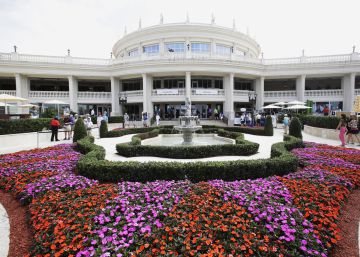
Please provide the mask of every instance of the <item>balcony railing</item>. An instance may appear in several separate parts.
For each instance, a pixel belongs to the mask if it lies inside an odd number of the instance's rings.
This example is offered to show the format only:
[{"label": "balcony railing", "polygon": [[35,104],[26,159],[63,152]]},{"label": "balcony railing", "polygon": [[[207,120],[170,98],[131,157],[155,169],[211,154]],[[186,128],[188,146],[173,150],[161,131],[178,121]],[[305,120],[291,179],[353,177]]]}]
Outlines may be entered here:
[{"label": "balcony railing", "polygon": [[306,90],[305,92],[305,96],[308,97],[343,97],[343,90],[341,89],[338,89],[334,90]]},{"label": "balcony railing", "polygon": [[339,55],[313,56],[305,56],[289,58],[263,59],[249,57],[233,53],[229,55],[221,55],[214,53],[205,52],[205,53],[190,52],[174,53],[163,52],[165,53],[147,54],[129,57],[129,56],[117,59],[82,58],[69,56],[55,56],[35,55],[12,53],[0,53],[0,62],[21,62],[44,63],[67,64],[90,65],[94,65],[107,66],[115,64],[123,64],[144,61],[161,60],[165,61],[192,60],[219,60],[240,62],[257,64],[270,66],[285,65],[307,64],[324,63],[347,63],[355,61],[360,62],[360,54],[356,53]]},{"label": "balcony railing", "polygon": [[360,95],[360,89],[355,89],[355,95]]},{"label": "balcony railing", "polygon": [[97,98],[106,99],[110,99],[111,97],[111,92],[92,92],[86,91],[88,92],[78,92],[78,94],[77,94],[79,98],[90,98],[99,99]]},{"label": "balcony railing", "polygon": [[196,89],[191,89],[192,95],[214,95],[218,96],[221,95],[221,96],[225,95],[225,90],[223,89],[204,88],[200,88]]},{"label": "balcony railing", "polygon": [[254,93],[254,91],[244,90],[234,90],[233,92],[234,96],[239,96],[248,97],[248,96],[250,92],[253,93]]},{"label": "balcony railing", "polygon": [[133,91],[126,91],[120,92],[118,96],[121,97],[136,97],[143,96],[143,90],[137,90]]},{"label": "balcony railing", "polygon": [[50,99],[65,98],[69,98],[69,92],[67,91],[29,91],[28,93],[28,97],[31,98],[43,98]]},{"label": "balcony railing", "polygon": [[185,95],[185,89],[179,89],[173,88],[175,89],[158,89],[152,90],[152,95],[155,96],[161,96],[174,95],[178,95],[182,96]]},{"label": "balcony railing", "polygon": [[6,94],[14,96],[16,96],[16,90],[0,90],[0,94]]},{"label": "balcony railing", "polygon": [[295,97],[297,96],[296,91],[264,91],[264,97],[267,98],[290,98]]}]

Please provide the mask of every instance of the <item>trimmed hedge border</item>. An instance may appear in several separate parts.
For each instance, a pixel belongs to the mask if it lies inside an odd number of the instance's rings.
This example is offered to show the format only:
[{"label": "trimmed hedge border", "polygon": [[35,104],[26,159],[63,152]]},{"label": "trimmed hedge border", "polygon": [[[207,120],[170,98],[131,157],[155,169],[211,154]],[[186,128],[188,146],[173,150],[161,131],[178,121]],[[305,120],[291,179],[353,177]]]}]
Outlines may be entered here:
[{"label": "trimmed hedge border", "polygon": [[36,119],[26,119],[4,120],[0,120],[0,135],[11,134],[26,133],[35,132],[43,130],[43,128],[49,129],[50,128],[50,124],[51,118],[40,118]]},{"label": "trimmed hedge border", "polygon": [[[217,156],[231,156],[235,155],[246,156],[257,153],[259,146],[259,144],[244,140],[244,134],[237,132],[232,132],[221,129],[217,129],[213,132],[218,134],[220,136],[235,139],[236,144],[211,145],[197,146],[163,146],[141,145],[142,140],[158,136],[160,132],[159,128],[154,130],[133,136],[130,143],[121,143],[116,145],[116,149],[119,155],[127,157],[142,156],[152,156],[179,159],[188,159],[203,158]],[[162,129],[164,132],[166,129]]]},{"label": "trimmed hedge border", "polygon": [[273,145],[271,151],[271,159],[226,161],[206,162],[190,162],[186,163],[178,162],[151,162],[143,163],[132,161],[115,162],[104,160],[105,154],[104,148],[93,143],[93,138],[87,137],[77,142],[77,149],[84,154],[80,159],[77,165],[77,170],[79,174],[92,179],[96,179],[104,183],[115,183],[123,181],[130,181],[145,182],[159,180],[179,180],[188,179],[194,182],[204,181],[216,179],[220,179],[228,181],[259,178],[277,175],[281,176],[296,171],[298,167],[298,158],[289,152],[293,148],[303,147],[302,140],[289,136],[285,136],[284,141]]},{"label": "trimmed hedge border", "polygon": [[[160,134],[171,134],[171,132],[173,128],[173,126],[161,126],[159,127],[148,127],[140,128],[118,129],[112,130],[105,133],[104,132],[103,138],[117,137],[125,136],[123,135],[142,133],[149,132],[154,129],[156,128],[160,129]],[[245,133],[255,135],[266,136],[264,128],[259,128],[237,127],[226,127],[207,125],[203,125],[201,130],[196,131],[196,133],[204,134],[209,133],[213,133],[217,131],[219,129],[225,129],[228,131],[243,133]]]}]

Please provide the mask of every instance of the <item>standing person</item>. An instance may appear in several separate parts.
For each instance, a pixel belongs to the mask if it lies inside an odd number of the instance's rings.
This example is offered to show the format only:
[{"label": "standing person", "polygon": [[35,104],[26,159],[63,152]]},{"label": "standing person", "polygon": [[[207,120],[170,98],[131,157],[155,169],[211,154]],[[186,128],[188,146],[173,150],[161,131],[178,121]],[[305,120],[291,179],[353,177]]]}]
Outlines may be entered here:
[{"label": "standing person", "polygon": [[285,113],[283,121],[284,129],[284,134],[288,134],[289,120],[287,113],[286,115]]},{"label": "standing person", "polygon": [[358,135],[359,134],[358,123],[356,116],[357,115],[351,115],[351,119],[349,123],[349,128],[350,126],[349,133],[349,138],[352,138],[353,142],[355,141],[354,137],[356,138],[358,142],[358,146],[360,146],[360,141]]},{"label": "standing person", "polygon": [[124,127],[129,126],[127,127],[131,126],[129,124],[129,116],[126,112],[124,115]]},{"label": "standing person", "polygon": [[147,116],[146,112],[143,112],[142,114],[142,118],[143,126],[146,127],[147,127]]},{"label": "standing person", "polygon": [[156,117],[156,125],[159,126],[160,124],[160,116],[157,112]]},{"label": "standing person", "polygon": [[101,123],[101,122],[103,119],[103,118],[100,112],[99,111],[97,118],[97,126],[100,127]]},{"label": "standing person", "polygon": [[219,118],[219,113],[216,107],[214,110],[214,116],[216,120]]},{"label": "standing person", "polygon": [[95,114],[95,113],[94,109],[91,109],[90,114],[92,116],[96,115]]},{"label": "standing person", "polygon": [[272,113],[272,116],[271,114],[273,128],[277,128],[277,118],[275,114],[276,113]]},{"label": "standing person", "polygon": [[91,129],[93,128],[93,124],[91,118],[92,117],[87,117],[86,119],[85,117],[84,123],[87,130],[87,135],[90,136],[91,136]]},{"label": "standing person", "polygon": [[108,116],[104,113],[102,117],[102,121],[103,119],[107,124],[108,122]]},{"label": "standing person", "polygon": [[58,130],[60,126],[60,123],[57,116],[53,118],[50,123],[51,127],[51,129],[52,133],[51,138],[52,143],[53,142],[55,138],[55,141],[61,141],[58,138]]},{"label": "standing person", "polygon": [[327,105],[326,105],[323,110],[324,116],[328,116],[329,115],[329,111],[330,111]]},{"label": "standing person", "polygon": [[70,140],[72,137],[72,133],[73,133],[76,120],[74,116],[74,115],[71,114],[70,117],[70,123],[71,127],[70,136]]},{"label": "standing person", "polygon": [[65,138],[62,140],[70,140],[71,132],[71,122],[70,118],[68,114],[65,114],[64,119],[64,124],[65,134]]},{"label": "standing person", "polygon": [[261,116],[259,112],[256,116],[256,126],[260,126]]},{"label": "standing person", "polygon": [[345,134],[347,131],[347,127],[346,129],[347,124],[346,120],[346,116],[345,114],[341,114],[341,118],[339,123],[336,129],[337,131],[340,128],[339,138],[341,142],[341,146],[345,147],[346,143],[345,142]]}]

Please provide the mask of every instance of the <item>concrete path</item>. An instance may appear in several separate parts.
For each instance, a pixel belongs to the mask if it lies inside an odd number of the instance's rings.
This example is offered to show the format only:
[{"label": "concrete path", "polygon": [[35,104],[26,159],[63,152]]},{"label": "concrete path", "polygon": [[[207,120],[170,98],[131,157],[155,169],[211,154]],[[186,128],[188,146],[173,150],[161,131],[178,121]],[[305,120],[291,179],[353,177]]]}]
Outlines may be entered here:
[{"label": "concrete path", "polygon": [[[260,144],[259,151],[258,153],[251,156],[223,156],[207,158],[195,159],[176,159],[156,157],[134,157],[128,158],[118,155],[116,151],[116,144],[121,143],[130,142],[133,135],[127,135],[122,137],[114,138],[110,138],[96,139],[95,143],[102,146],[106,149],[106,159],[113,161],[137,161],[141,162],[156,161],[173,161],[184,162],[207,161],[234,160],[245,160],[266,158],[270,157],[271,148],[272,144],[283,141],[283,129],[274,129],[274,136],[270,137],[260,136],[245,134],[245,139],[250,141],[255,142]],[[336,146],[340,145],[340,141],[326,139],[309,135],[303,132],[303,137],[304,141],[308,141]],[[350,145],[351,147],[360,149],[358,146]]]},{"label": "concrete path", "polygon": [[10,225],[8,216],[6,211],[2,204],[0,202],[0,257],[7,257],[8,255],[10,240]]}]

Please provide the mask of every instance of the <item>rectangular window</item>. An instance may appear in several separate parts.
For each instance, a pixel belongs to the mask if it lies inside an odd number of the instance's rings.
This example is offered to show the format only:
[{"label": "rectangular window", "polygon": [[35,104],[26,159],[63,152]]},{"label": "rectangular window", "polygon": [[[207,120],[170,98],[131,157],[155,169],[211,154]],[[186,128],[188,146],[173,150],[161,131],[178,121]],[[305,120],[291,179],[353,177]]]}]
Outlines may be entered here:
[{"label": "rectangular window", "polygon": [[220,80],[215,80],[215,88],[219,89],[223,89],[223,80],[222,79]]},{"label": "rectangular window", "polygon": [[153,45],[151,45],[145,46],[143,48],[143,52],[146,53],[152,54],[153,53],[159,53],[159,45],[157,44]]},{"label": "rectangular window", "polygon": [[153,89],[160,89],[161,87],[161,80],[153,80]]},{"label": "rectangular window", "polygon": [[191,51],[194,52],[204,52],[202,53],[210,52],[210,43],[191,43]]},{"label": "rectangular window", "polygon": [[231,54],[231,47],[223,45],[218,45],[217,43],[216,48],[216,53],[222,55],[227,55]]},{"label": "rectangular window", "polygon": [[138,48],[134,48],[136,49],[133,49],[128,52],[128,56],[131,56],[129,57],[134,56],[138,56],[139,54]]},{"label": "rectangular window", "polygon": [[185,52],[185,43],[183,42],[169,42],[171,43],[166,43],[165,46],[165,51],[172,52]]}]

